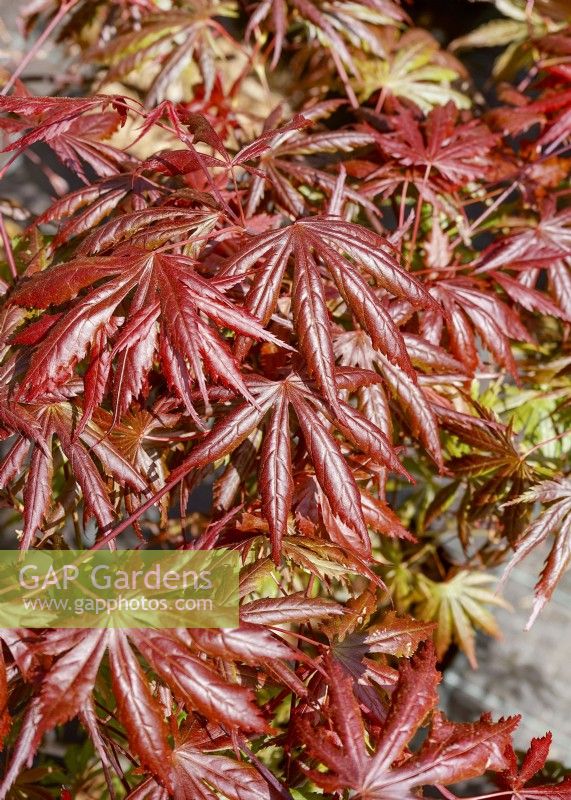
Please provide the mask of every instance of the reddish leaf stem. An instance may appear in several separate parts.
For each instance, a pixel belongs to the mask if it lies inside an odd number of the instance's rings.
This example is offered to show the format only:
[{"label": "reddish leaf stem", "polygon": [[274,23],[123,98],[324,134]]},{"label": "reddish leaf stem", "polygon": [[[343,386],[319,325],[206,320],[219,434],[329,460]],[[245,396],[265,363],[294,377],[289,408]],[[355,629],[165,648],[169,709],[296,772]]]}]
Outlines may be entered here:
[{"label": "reddish leaf stem", "polygon": [[30,49],[22,59],[18,66],[6,84],[0,91],[0,95],[6,95],[12,89],[19,77],[35,57],[43,45],[51,35],[54,30],[67,14],[70,9],[76,4],[77,0],[64,0],[56,14],[49,23]]}]

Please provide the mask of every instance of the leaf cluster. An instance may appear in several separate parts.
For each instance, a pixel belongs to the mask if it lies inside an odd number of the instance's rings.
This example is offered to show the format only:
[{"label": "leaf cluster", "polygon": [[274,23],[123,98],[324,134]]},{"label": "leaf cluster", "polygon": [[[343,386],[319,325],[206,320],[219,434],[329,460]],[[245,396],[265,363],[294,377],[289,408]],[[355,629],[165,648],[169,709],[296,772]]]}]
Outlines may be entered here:
[{"label": "leaf cluster", "polygon": [[[30,35],[46,26],[76,57],[50,96],[34,96],[17,69],[0,97],[0,127],[8,160],[29,159],[52,184],[54,198],[36,218],[12,202],[0,202],[0,508],[7,546],[43,549],[121,547],[234,549],[241,555],[241,628],[234,630],[0,630],[0,738],[5,746],[0,798],[54,797],[64,783],[63,796],[145,799],[412,798],[429,787],[451,800],[450,785],[493,773],[505,796],[571,798],[569,778],[549,786],[532,778],[546,761],[551,737],[535,739],[519,770],[511,739],[518,719],[455,724],[437,711],[438,662],[457,645],[475,667],[475,631],[498,635],[492,570],[513,556],[508,569],[548,540],[551,549],[536,588],[535,619],[565,572],[571,552],[569,468],[570,436],[571,211],[569,181],[571,126],[571,15],[565,2],[497,0],[498,17],[445,47],[414,22],[415,9],[394,0],[256,0],[240,2],[38,0],[24,8],[24,28]],[[491,101],[480,97],[461,58],[471,48],[506,46],[492,67]],[[57,763],[42,744],[45,734],[78,718],[87,742]]]}]

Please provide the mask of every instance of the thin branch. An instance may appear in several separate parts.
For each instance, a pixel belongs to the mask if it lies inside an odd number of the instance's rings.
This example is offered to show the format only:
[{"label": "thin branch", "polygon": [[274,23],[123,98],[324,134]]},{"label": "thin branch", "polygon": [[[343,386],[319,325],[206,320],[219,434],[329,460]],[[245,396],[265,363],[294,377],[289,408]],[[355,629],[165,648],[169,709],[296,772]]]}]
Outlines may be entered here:
[{"label": "thin branch", "polygon": [[0,92],[0,95],[7,95],[26,68],[33,60],[36,56],[41,48],[55,29],[67,14],[70,9],[77,3],[77,0],[64,0],[61,5],[58,11],[35,42],[33,46],[23,58],[13,74]]},{"label": "thin branch", "polygon": [[16,265],[10,240],[5,226],[3,214],[0,211],[0,234],[6,255],[7,262],[9,267],[12,278],[14,282],[17,280],[18,276]]}]

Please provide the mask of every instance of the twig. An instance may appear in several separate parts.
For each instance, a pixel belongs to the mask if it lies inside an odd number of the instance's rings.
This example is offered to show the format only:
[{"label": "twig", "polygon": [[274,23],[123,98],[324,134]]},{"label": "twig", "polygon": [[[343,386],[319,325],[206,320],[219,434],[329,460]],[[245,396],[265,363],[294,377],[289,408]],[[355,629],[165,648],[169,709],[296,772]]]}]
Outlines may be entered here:
[{"label": "twig", "polygon": [[7,263],[8,263],[11,275],[14,282],[17,280],[18,276],[14,257],[9,237],[5,226],[3,214],[0,211],[0,233],[6,255]]},{"label": "twig", "polygon": [[46,27],[35,42],[33,46],[23,58],[14,72],[6,84],[0,92],[0,95],[7,95],[23,72],[35,57],[43,45],[71,8],[76,4],[77,0],[64,0],[61,5],[57,13]]}]

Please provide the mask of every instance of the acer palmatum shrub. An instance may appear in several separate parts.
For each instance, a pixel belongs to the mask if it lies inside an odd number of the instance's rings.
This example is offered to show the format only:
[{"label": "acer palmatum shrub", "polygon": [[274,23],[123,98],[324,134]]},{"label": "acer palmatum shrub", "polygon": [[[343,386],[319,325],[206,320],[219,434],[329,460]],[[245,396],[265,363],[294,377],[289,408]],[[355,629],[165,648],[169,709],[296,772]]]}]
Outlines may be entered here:
[{"label": "acer palmatum shrub", "polygon": [[[70,798],[310,800],[321,797],[399,800],[420,795],[483,797],[571,798],[571,780],[558,769],[544,770],[552,736],[536,738],[521,761],[511,746],[517,717],[456,725],[437,711],[438,662],[458,646],[475,667],[475,629],[498,634],[490,608],[503,602],[492,586],[499,564],[514,565],[540,544],[548,546],[530,624],[549,600],[571,555],[570,421],[571,213],[569,181],[571,122],[571,7],[562,0],[497,0],[495,5],[458,4],[460,17],[478,11],[481,23],[443,49],[428,31],[415,25],[416,6],[389,0],[276,0],[216,2],[181,0],[37,0],[22,8],[31,51],[12,75],[4,74],[1,125],[9,164],[20,154],[52,181],[54,200],[38,218],[2,201],[0,481],[5,530],[22,549],[126,547],[137,537],[151,549],[230,547],[241,555],[241,628],[233,630],[0,630],[0,733],[3,740],[1,798]],[[54,78],[54,96],[33,96],[22,77],[40,47],[57,42],[72,63]],[[214,485],[209,513],[192,512],[194,490]],[[462,60],[490,66],[475,86]],[[66,756],[41,744],[55,728]],[[470,60],[477,48],[495,47],[490,59]],[[486,774],[485,784],[454,785]]]}]

